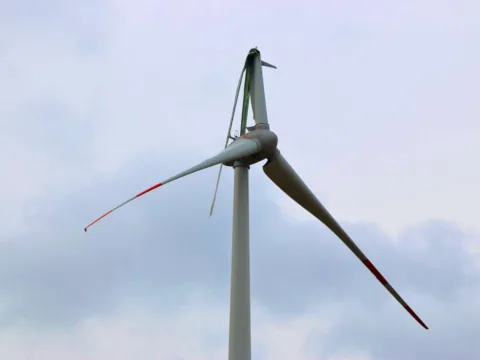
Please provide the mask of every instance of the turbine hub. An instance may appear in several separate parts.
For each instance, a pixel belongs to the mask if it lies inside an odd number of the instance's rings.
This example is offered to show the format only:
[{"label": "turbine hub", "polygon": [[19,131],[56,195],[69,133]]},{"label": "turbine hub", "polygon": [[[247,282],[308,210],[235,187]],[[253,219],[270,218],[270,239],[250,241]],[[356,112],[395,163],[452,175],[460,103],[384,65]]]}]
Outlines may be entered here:
[{"label": "turbine hub", "polygon": [[[277,135],[273,132],[269,130],[269,124],[258,124],[253,127],[248,128],[248,130],[252,130],[241,137],[242,138],[253,140],[257,142],[260,146],[260,151],[252,155],[240,159],[241,162],[248,166],[252,165],[256,163],[265,159],[272,159],[276,154],[277,149],[278,139]],[[235,163],[229,162],[222,165],[233,167]]]}]

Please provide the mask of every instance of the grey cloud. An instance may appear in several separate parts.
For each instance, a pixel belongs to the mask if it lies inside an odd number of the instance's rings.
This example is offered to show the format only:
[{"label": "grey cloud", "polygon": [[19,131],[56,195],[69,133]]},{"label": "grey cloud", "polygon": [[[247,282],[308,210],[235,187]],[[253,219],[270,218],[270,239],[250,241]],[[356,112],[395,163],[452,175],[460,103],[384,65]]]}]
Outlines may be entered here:
[{"label": "grey cloud", "polygon": [[[23,320],[39,327],[68,326],[90,315],[106,312],[122,299],[139,298],[156,305],[161,312],[173,308],[187,298],[190,290],[196,289],[216,294],[220,302],[227,302],[230,271],[231,199],[232,180],[231,171],[225,172],[216,213],[208,221],[208,210],[215,178],[215,170],[202,172],[168,185],[120,210],[85,234],[81,229],[92,217],[153,182],[160,175],[164,178],[191,164],[187,159],[174,162],[152,159],[131,164],[114,178],[106,179],[72,193],[53,196],[52,201],[36,204],[37,213],[30,214],[30,227],[26,233],[2,244],[0,267],[1,301],[9,305],[0,318],[4,326]],[[431,344],[433,338],[446,340],[460,331],[468,337],[464,341],[474,351],[478,350],[467,335],[479,326],[468,321],[467,306],[455,330],[448,331],[457,314],[446,309],[459,309],[459,304],[465,305],[465,294],[476,295],[479,289],[474,267],[476,259],[465,251],[465,234],[453,224],[439,221],[420,225],[405,231],[395,244],[374,225],[362,224],[346,224],[347,229],[383,273],[432,328],[430,333],[418,333],[419,327],[377,282],[356,258],[320,224],[314,222],[290,223],[282,219],[278,208],[264,194],[269,184],[258,166],[253,168],[251,191],[252,291],[255,301],[279,316],[291,316],[305,313],[319,305],[341,302],[347,304],[337,329],[333,330],[329,338],[329,353],[338,353],[346,341],[355,350],[365,347],[379,359],[388,359],[387,344],[405,359],[431,353],[423,342]]]},{"label": "grey cloud", "polygon": [[[298,311],[304,307],[323,301],[333,300],[344,297],[377,305],[384,301],[391,301],[390,297],[364,267],[349,251],[344,245],[319,224],[288,226],[278,226],[264,242],[258,244],[258,253],[253,255],[262,266],[258,281],[259,288],[264,291],[258,296],[265,296],[269,304]],[[428,223],[410,231],[410,238],[415,240],[414,244],[408,243],[408,236],[403,236],[395,246],[389,238],[374,228],[360,225],[346,225],[348,231],[387,279],[409,300],[409,293],[431,296],[442,302],[452,302],[466,286],[478,286],[478,281],[471,255],[465,250],[466,235],[451,225],[443,223]],[[271,268],[276,276],[265,271]],[[264,229],[260,234],[268,234],[268,229]],[[289,286],[284,286],[283,281],[289,281]]]},{"label": "grey cloud", "polygon": [[[408,322],[394,316],[395,310],[392,306],[385,306],[374,309],[369,309],[359,304],[353,304],[349,310],[344,309],[341,319],[335,327],[328,333],[321,350],[315,343],[315,333],[310,334],[309,347],[313,353],[332,354],[347,354],[353,350],[367,350],[374,359],[399,360],[408,358],[413,360],[428,359],[453,359],[472,360],[477,359],[480,353],[480,347],[477,340],[480,329],[480,321],[478,301],[479,293],[477,288],[465,288],[464,293],[469,293],[454,303],[443,303],[433,297],[419,302],[424,308],[424,317],[428,317],[429,331],[425,332],[422,328],[412,328]],[[383,319],[379,325],[377,318]]]}]

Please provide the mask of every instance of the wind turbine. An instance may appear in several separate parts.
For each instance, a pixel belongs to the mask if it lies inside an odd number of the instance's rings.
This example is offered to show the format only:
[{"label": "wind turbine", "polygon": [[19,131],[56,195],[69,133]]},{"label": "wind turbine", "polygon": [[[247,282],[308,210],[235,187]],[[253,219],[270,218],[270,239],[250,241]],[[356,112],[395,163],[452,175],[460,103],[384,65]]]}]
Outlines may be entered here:
[{"label": "wind turbine", "polygon": [[[249,51],[241,74],[236,93],[234,106],[224,150],[212,157],[135,195],[109,211],[88,225],[85,230],[109,214],[130,202],[161,186],[196,172],[216,165],[220,165],[215,192],[210,212],[212,214],[223,164],[234,169],[234,189],[231,279],[229,337],[229,360],[251,360],[250,292],[249,243],[249,182],[248,173],[250,166],[263,160],[267,160],[263,167],[265,174],[286,194],[328,227],[353,253],[391,294],[422,327],[429,329],[393,288],[320,202],[290,165],[277,148],[278,138],[270,129],[267,114],[262,70],[262,66],[275,67],[261,60],[261,53],[255,48]],[[232,123],[242,81],[245,73],[244,90],[240,136],[231,137]],[[250,98],[255,126],[246,127],[249,102]],[[233,140],[229,145],[229,140]]]}]

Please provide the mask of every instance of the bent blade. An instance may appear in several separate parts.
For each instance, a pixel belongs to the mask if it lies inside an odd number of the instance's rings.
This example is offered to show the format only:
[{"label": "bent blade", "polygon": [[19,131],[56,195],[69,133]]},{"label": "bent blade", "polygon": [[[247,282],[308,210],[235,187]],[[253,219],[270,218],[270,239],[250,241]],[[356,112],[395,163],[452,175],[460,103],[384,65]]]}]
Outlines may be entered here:
[{"label": "bent blade", "polygon": [[274,65],[268,63],[262,60],[261,62],[262,66],[271,68],[276,69],[278,68]]},{"label": "bent blade", "polygon": [[219,184],[223,167],[223,164],[221,164],[219,170],[217,177],[217,179],[214,194],[210,209],[209,216],[210,217],[212,216],[214,209],[216,201],[217,194],[218,192]]},{"label": "bent blade", "polygon": [[355,243],[320,202],[286,160],[277,149],[277,154],[275,158],[267,162],[263,168],[265,173],[280,189],[301,206],[326,225],[357,257],[376,278],[407,311],[418,323],[426,329],[429,329],[425,324],[416,314],[376,268]]},{"label": "bent blade", "polygon": [[262,62],[261,57],[258,51],[253,56],[251,67],[252,76],[250,88],[251,96],[251,103],[253,115],[256,124],[268,124],[268,117],[267,112],[265,92],[263,76],[262,67]]},{"label": "bent blade", "polygon": [[260,146],[256,141],[249,139],[239,138],[217,155],[206,160],[199,164],[176,175],[156,184],[125,201],[107,212],[92,222],[84,228],[85,233],[89,227],[90,227],[105,217],[121,207],[159,187],[191,174],[219,164],[234,161],[253,154],[260,150]]},{"label": "bent blade", "polygon": [[[241,73],[237,86],[235,96],[234,103],[232,111],[228,130],[227,134],[224,148],[227,148],[229,140],[230,140],[231,132],[232,127],[236,109],[243,76],[247,68],[244,66]],[[213,213],[216,201],[217,194],[223,166],[221,165],[217,176],[217,180],[213,198],[210,209],[209,217],[211,217]]]}]

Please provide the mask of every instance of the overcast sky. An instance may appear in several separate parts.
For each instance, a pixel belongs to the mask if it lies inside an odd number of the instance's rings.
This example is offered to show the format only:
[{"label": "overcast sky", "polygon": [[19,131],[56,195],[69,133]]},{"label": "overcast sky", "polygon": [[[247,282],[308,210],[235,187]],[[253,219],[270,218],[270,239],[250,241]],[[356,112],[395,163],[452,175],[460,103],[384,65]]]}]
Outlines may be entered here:
[{"label": "overcast sky", "polygon": [[0,0],[0,168],[0,358],[9,360],[192,359],[218,360],[227,357],[233,171],[224,171],[213,218],[207,219],[218,168],[188,176],[128,205],[85,234],[82,228],[97,216],[132,195],[218,152],[222,148],[240,69],[250,48],[258,46],[264,59],[279,68],[264,70],[269,120],[283,154],[391,283],[431,329],[426,332],[405,312],[340,241],[269,182],[258,165],[251,168],[252,333],[253,359],[297,360],[475,360],[480,358],[480,223],[477,216],[480,199],[480,105],[480,5],[475,1],[305,1],[151,1],[87,0],[83,2]]}]

